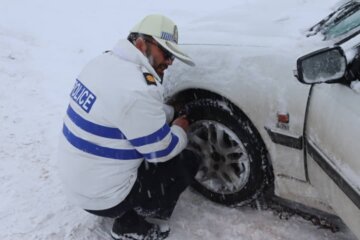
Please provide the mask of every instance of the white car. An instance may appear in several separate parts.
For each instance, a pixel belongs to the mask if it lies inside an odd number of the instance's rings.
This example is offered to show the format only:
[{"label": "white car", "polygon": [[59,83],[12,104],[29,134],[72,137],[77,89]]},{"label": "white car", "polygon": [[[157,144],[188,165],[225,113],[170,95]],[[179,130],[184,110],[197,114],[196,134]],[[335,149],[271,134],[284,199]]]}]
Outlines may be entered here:
[{"label": "white car", "polygon": [[[279,17],[278,21],[267,22],[257,30],[247,26],[251,24],[251,20],[241,23],[236,8],[229,13],[223,14],[230,23],[231,27],[226,27],[227,21],[217,17],[215,22],[202,25],[193,32],[194,42],[182,46],[196,62],[196,67],[192,68],[176,63],[169,71],[164,81],[169,102],[188,115],[192,123],[189,134],[189,147],[202,156],[203,161],[195,180],[194,188],[213,201],[229,205],[245,204],[255,198],[264,190],[271,189],[277,197],[284,199],[339,216],[360,239],[360,161],[359,157],[360,141],[360,93],[356,91],[359,85],[348,69],[356,65],[355,57],[360,43],[360,1],[351,1],[342,5],[322,20],[305,26],[303,22]],[[290,31],[295,26],[302,31],[299,38]],[[210,30],[217,27],[224,31],[213,32]],[[271,31],[280,26],[276,33]],[[248,31],[252,34],[240,34]],[[247,10],[241,9],[242,15]],[[239,19],[235,24],[233,19]]]}]

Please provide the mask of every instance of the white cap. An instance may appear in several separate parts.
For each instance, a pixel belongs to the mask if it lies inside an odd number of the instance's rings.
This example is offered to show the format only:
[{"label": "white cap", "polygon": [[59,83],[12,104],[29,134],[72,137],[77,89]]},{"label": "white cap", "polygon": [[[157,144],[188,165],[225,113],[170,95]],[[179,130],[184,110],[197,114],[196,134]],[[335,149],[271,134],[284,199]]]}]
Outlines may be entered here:
[{"label": "white cap", "polygon": [[164,48],[171,53],[177,58],[181,61],[191,66],[195,66],[195,64],[189,56],[182,52],[178,45],[178,31],[177,27],[173,21],[168,18],[164,16],[154,14],[156,15],[148,15],[131,29],[130,33],[138,33],[145,34],[151,36]]}]

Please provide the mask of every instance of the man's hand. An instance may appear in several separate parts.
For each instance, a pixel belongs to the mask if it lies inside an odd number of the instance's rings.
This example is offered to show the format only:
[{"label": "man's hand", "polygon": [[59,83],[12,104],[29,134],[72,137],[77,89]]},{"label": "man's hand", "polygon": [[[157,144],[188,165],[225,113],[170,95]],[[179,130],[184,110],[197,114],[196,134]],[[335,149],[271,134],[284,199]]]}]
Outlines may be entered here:
[{"label": "man's hand", "polygon": [[181,127],[186,133],[189,128],[189,120],[185,117],[187,116],[183,115],[179,117],[174,120],[172,124],[175,125],[179,126],[180,127]]}]

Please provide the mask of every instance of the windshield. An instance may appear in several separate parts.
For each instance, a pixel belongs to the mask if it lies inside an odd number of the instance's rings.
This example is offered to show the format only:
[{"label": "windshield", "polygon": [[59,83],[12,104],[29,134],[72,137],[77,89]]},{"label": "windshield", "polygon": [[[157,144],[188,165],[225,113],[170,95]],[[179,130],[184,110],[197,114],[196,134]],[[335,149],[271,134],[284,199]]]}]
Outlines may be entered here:
[{"label": "windshield", "polygon": [[360,29],[360,3],[356,1],[350,1],[339,8],[334,12],[314,26],[309,30],[308,36],[314,35],[320,32],[324,35],[324,40],[328,40],[331,39],[336,38],[343,35],[347,35],[356,31]]},{"label": "windshield", "polygon": [[360,26],[360,12],[358,7],[357,11],[353,12],[348,16],[342,20],[330,27],[325,31],[323,33],[326,37],[326,39],[336,38],[337,37],[345,34]]}]

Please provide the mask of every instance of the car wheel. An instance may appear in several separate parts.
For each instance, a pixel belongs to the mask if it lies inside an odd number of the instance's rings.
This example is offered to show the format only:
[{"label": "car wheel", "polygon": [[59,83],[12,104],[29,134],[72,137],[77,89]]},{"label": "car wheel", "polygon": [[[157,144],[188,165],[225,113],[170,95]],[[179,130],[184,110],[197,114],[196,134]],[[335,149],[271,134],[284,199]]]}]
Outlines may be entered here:
[{"label": "car wheel", "polygon": [[230,103],[211,99],[200,99],[187,104],[185,108],[191,123],[188,135],[189,141],[188,148],[201,156],[202,160],[198,173],[196,174],[193,186],[196,190],[211,200],[220,203],[228,205],[242,205],[254,199],[263,188],[266,178],[265,170],[266,159],[265,148],[259,134],[253,125],[249,120],[244,113],[231,107]]}]

